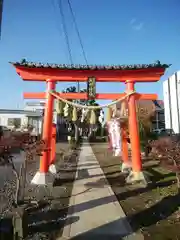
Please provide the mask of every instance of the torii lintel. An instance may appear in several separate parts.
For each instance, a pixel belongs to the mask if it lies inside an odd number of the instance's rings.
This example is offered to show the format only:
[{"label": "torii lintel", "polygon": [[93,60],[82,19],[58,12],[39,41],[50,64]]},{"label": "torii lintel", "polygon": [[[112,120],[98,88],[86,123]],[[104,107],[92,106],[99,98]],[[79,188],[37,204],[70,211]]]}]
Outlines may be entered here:
[{"label": "torii lintel", "polygon": [[[116,100],[122,98],[127,94],[125,93],[120,94],[118,93],[97,93],[96,95],[96,99],[101,100]],[[56,94],[62,98],[67,99],[73,99],[88,100],[88,96],[87,93],[61,93],[55,92]],[[23,94],[23,98],[26,99],[46,99],[46,93],[44,92],[39,92],[35,93],[31,92],[26,92]],[[157,100],[158,98],[157,94],[151,94],[135,93],[136,100]]]}]

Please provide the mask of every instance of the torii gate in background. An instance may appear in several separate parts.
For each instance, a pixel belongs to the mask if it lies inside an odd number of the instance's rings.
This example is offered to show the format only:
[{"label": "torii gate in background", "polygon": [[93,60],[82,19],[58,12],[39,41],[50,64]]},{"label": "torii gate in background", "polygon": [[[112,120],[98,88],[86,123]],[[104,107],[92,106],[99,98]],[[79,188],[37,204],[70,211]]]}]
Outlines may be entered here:
[{"label": "torii gate in background", "polygon": [[[127,94],[135,91],[135,84],[144,82],[158,82],[165,71],[170,65],[162,64],[158,61],[153,64],[123,65],[113,66],[115,65],[107,66],[75,65],[55,64],[46,64],[21,61],[23,62],[17,62],[11,63],[16,69],[16,71],[24,81],[42,82],[46,82],[46,92],[38,93],[24,93],[24,99],[46,99],[45,112],[44,111],[43,139],[47,141],[47,146],[49,150],[44,152],[40,160],[40,168],[33,179],[31,183],[45,185],[47,182],[47,175],[51,162],[51,157],[52,153],[51,146],[51,142],[53,117],[54,97],[51,93],[53,91],[62,98],[67,99],[83,99],[87,101],[88,97],[87,93],[59,93],[55,92],[57,82],[87,82],[89,77],[94,77],[97,82],[124,82],[126,85],[126,93],[97,93],[95,98],[101,100],[115,100],[125,96]],[[142,171],[142,166],[139,134],[136,110],[136,100],[141,99],[154,100],[158,99],[156,94],[142,94],[136,93],[128,96],[128,107],[129,129],[132,154],[132,171],[130,174],[131,181],[144,180],[144,175]],[[122,148],[122,156],[123,162],[128,164],[127,142],[124,137]]]}]

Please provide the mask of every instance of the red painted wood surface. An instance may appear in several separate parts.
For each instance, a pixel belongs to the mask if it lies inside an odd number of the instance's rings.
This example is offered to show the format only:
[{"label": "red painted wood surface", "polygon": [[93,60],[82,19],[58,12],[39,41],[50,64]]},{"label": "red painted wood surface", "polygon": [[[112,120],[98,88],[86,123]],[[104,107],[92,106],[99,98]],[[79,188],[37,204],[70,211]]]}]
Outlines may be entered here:
[{"label": "red painted wood surface", "polygon": [[[97,93],[96,95],[96,99],[103,100],[115,100],[123,97],[127,94],[125,93],[120,94],[118,93]],[[85,93],[61,93],[55,92],[57,95],[65,99],[80,99],[87,100],[88,98],[87,94]],[[45,99],[46,97],[46,93],[40,92],[35,93],[25,92],[23,95],[24,98],[27,99]],[[137,100],[141,99],[150,100],[157,100],[158,98],[157,94],[144,94],[136,93],[136,98]]]},{"label": "red painted wood surface", "polygon": [[127,79],[136,82],[154,82],[159,81],[160,77],[164,74],[165,70],[164,68],[147,68],[143,69],[125,70],[100,70],[102,69],[94,70],[90,70],[68,69],[64,70],[64,69],[41,68],[31,68],[19,66],[15,66],[17,72],[24,81],[47,81],[45,80],[51,79],[52,81],[71,82],[79,81],[80,82],[85,82],[87,81],[89,76],[93,76],[95,77],[97,82],[125,82]]}]

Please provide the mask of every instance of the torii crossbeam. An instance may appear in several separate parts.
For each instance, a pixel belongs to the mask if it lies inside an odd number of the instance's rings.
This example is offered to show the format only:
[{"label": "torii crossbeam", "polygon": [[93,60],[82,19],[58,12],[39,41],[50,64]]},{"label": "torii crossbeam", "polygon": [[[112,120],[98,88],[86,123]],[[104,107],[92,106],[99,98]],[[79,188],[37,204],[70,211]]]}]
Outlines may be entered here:
[{"label": "torii crossbeam", "polygon": [[[171,65],[161,64],[159,61],[154,64],[130,65],[108,66],[71,65],[44,64],[40,63],[34,63],[24,61],[20,62],[12,63],[16,70],[16,71],[24,81],[42,81],[46,82],[47,86],[46,92],[38,93],[24,93],[24,98],[29,99],[46,99],[43,129],[43,139],[47,141],[48,147],[50,150],[43,153],[40,162],[40,167],[39,171],[31,181],[36,184],[46,184],[46,177],[50,166],[51,150],[51,143],[52,129],[53,115],[54,97],[50,92],[55,91],[56,83],[59,82],[87,82],[88,78],[93,76],[96,80],[96,82],[124,82],[126,85],[126,93],[121,94],[103,93],[96,94],[96,99],[106,99],[114,100],[123,97],[128,93],[135,91],[135,83],[142,82],[157,82],[164,73],[166,68],[167,68]],[[132,171],[130,175],[132,181],[145,179],[142,170],[142,166],[137,118],[136,113],[136,100],[140,99],[157,100],[157,94],[141,94],[137,93],[129,96],[128,100],[129,118],[129,129],[132,153]],[[68,99],[88,99],[88,95],[85,93],[56,93],[61,97]],[[128,162],[127,143],[122,145],[123,159],[124,163]]]}]

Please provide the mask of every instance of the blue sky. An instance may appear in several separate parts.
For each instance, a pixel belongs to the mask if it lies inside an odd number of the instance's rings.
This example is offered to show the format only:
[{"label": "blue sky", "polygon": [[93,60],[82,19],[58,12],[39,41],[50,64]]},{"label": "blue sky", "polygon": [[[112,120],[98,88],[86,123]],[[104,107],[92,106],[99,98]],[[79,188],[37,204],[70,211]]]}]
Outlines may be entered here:
[{"label": "blue sky", "polygon": [[[89,64],[124,64],[151,63],[159,59],[163,63],[170,63],[173,65],[166,73],[159,83],[145,84],[138,84],[136,89],[140,92],[151,93],[158,93],[161,100],[162,98],[162,81],[180,68],[180,17],[179,12],[180,4],[180,0],[151,0],[149,1],[139,0],[71,0],[83,42]],[[18,0],[14,1],[10,0],[5,0],[4,7],[2,29],[2,36],[0,42],[0,79],[1,83],[0,94],[0,108],[22,108],[24,103],[22,96],[22,91],[41,91],[45,90],[45,85],[40,83],[23,82],[8,61],[20,61],[23,57],[30,61],[37,61],[55,63],[69,63],[68,54],[63,34],[60,15],[57,3],[58,0],[54,0],[56,3],[56,8],[53,7],[52,0]],[[73,57],[73,62],[83,64],[84,60],[72,20],[68,9],[67,0],[62,0],[64,8]],[[116,84],[98,84],[97,87],[98,92],[122,92],[125,86],[121,83]],[[68,84],[58,84],[58,90],[65,88]]]}]

